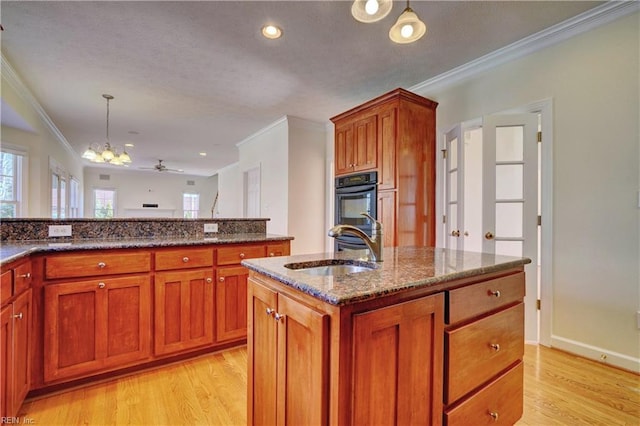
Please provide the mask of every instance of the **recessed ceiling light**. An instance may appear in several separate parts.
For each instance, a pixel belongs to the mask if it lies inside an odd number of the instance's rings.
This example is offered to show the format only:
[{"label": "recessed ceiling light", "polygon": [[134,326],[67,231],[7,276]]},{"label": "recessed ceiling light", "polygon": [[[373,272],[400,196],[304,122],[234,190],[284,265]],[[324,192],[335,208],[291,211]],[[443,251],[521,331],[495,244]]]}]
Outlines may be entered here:
[{"label": "recessed ceiling light", "polygon": [[274,25],[269,24],[262,27],[262,32],[263,36],[269,39],[277,39],[281,37],[282,35],[282,29]]},{"label": "recessed ceiling light", "polygon": [[208,154],[206,152],[200,152],[199,155],[204,157]]},{"label": "recessed ceiling light", "polygon": [[124,143],[125,147],[134,147],[134,144],[130,143],[125,143],[125,145]]}]

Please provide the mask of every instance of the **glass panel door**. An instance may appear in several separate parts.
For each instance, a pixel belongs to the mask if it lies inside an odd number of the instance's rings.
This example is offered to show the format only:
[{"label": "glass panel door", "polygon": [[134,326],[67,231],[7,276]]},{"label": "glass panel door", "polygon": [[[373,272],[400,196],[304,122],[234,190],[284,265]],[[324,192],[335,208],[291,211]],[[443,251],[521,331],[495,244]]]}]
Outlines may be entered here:
[{"label": "glass panel door", "polygon": [[445,186],[445,246],[450,249],[455,250],[464,250],[464,239],[460,236],[464,233],[459,230],[464,229],[464,214],[462,201],[464,196],[464,169],[460,167],[463,163],[463,150],[461,132],[461,126],[456,126],[445,135],[446,152],[445,163]]}]

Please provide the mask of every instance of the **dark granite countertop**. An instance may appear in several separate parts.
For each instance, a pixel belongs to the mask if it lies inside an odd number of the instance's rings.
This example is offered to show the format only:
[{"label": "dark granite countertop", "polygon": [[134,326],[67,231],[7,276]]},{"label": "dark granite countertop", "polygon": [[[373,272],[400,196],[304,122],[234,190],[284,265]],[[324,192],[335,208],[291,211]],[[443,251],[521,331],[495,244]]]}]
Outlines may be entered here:
[{"label": "dark granite countertop", "polygon": [[121,249],[130,248],[144,248],[222,244],[245,243],[292,240],[294,237],[270,234],[256,233],[243,233],[239,234],[220,234],[215,237],[203,237],[189,238],[179,237],[173,238],[169,237],[161,238],[126,238],[76,240],[64,242],[42,241],[33,240],[29,241],[3,241],[0,247],[0,266],[34,253],[85,250]]},{"label": "dark granite countertop", "polygon": [[365,259],[366,251],[357,251],[303,255],[243,260],[242,265],[252,270],[266,275],[282,283],[334,305],[344,305],[410,289],[428,286],[438,287],[438,291],[446,290],[446,283],[460,279],[508,269],[531,263],[531,259],[483,253],[457,251],[428,247],[402,247],[384,249],[384,262],[376,263],[377,269],[345,275],[323,276],[311,275],[302,271],[286,268],[284,264],[312,262],[328,259],[348,259],[357,263]]}]

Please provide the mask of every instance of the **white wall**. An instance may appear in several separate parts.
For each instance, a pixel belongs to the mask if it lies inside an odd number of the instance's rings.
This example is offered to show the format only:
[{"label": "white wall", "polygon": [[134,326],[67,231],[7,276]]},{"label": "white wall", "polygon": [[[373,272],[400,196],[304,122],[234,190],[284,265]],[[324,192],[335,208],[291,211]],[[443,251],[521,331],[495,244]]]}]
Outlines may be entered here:
[{"label": "white wall", "polygon": [[[217,177],[205,177],[168,173],[134,171],[115,167],[103,168],[91,168],[87,167],[84,174],[85,190],[84,204],[85,217],[93,217],[93,190],[100,188],[116,190],[116,217],[183,217],[182,200],[184,192],[200,194],[200,205],[199,218],[206,218],[211,217],[211,209],[217,188]],[[158,204],[158,209],[142,209],[142,203]],[[109,176],[109,180],[101,180],[100,175]],[[194,185],[188,185],[186,181],[193,181]]]},{"label": "white wall", "polygon": [[3,123],[10,116],[18,117],[22,128],[10,127],[3,124],[1,129],[2,143],[26,151],[28,156],[28,166],[26,211],[22,213],[21,217],[50,217],[50,190],[51,182],[49,169],[50,159],[62,166],[69,175],[78,179],[81,189],[83,184],[81,160],[51,122],[28,89],[6,60],[2,56],[2,71],[1,86]]},{"label": "white wall", "polygon": [[227,218],[237,218],[242,217],[242,175],[239,171],[238,163],[234,163],[218,171],[217,177],[218,179],[218,199],[216,217]]},{"label": "white wall", "polygon": [[640,333],[636,324],[636,312],[640,310],[640,219],[638,205],[638,191],[640,187],[639,96],[639,14],[635,13],[522,58],[503,64],[452,87],[430,89],[427,85],[418,93],[439,102],[437,124],[440,131],[446,130],[456,123],[521,106],[546,98],[553,99],[553,194],[543,194],[543,203],[553,201],[552,282],[552,345],[596,359],[601,354],[608,354],[608,362],[630,369],[640,370]]}]

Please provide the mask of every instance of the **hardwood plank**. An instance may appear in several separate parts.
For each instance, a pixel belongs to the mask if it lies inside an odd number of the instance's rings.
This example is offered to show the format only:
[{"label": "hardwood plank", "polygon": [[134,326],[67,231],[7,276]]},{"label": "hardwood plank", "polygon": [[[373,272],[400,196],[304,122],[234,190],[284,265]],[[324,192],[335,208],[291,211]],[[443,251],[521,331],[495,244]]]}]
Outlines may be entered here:
[{"label": "hardwood plank", "polygon": [[[130,424],[141,425],[196,424],[219,425],[246,425],[246,411],[247,354],[244,346],[159,368],[77,389],[27,400],[19,411],[20,419],[29,418],[42,425],[117,425]],[[561,425],[640,425],[640,376],[549,348],[525,345],[524,414],[517,426]]]}]

